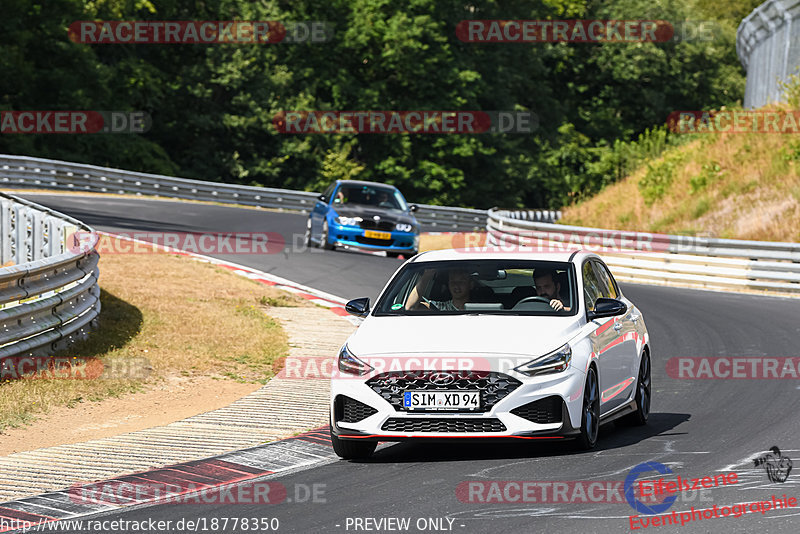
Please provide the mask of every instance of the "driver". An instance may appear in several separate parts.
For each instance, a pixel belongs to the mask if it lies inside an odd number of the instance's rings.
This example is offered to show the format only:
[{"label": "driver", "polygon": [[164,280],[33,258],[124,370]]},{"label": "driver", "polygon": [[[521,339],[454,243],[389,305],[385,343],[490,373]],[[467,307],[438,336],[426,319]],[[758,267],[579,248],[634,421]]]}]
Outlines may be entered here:
[{"label": "driver", "polygon": [[564,306],[560,296],[560,283],[555,280],[555,274],[553,270],[547,269],[536,269],[534,273],[534,283],[537,296],[545,298],[550,300],[549,305],[556,311],[570,311],[570,308]]},{"label": "driver", "polygon": [[380,191],[378,194],[378,206],[388,208],[392,207],[389,197],[388,193],[384,191]]},{"label": "driver", "polygon": [[445,301],[430,300],[421,296],[422,291],[428,286],[435,273],[435,269],[426,269],[423,273],[416,285],[412,290],[405,305],[405,309],[409,310],[417,308],[420,306],[429,309],[433,308],[441,311],[456,311],[463,310],[465,303],[469,301],[471,289],[475,286],[470,274],[467,270],[455,268],[448,271],[448,288],[450,292],[451,298]]}]

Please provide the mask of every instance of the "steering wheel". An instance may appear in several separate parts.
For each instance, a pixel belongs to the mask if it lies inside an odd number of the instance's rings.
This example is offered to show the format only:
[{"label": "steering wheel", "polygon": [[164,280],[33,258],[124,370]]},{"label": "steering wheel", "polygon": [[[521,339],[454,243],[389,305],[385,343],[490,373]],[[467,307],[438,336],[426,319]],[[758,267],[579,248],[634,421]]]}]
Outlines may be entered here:
[{"label": "steering wheel", "polygon": [[515,306],[521,304],[531,302],[543,302],[548,304],[549,305],[551,299],[545,298],[547,297],[535,296],[529,296],[517,302]]}]

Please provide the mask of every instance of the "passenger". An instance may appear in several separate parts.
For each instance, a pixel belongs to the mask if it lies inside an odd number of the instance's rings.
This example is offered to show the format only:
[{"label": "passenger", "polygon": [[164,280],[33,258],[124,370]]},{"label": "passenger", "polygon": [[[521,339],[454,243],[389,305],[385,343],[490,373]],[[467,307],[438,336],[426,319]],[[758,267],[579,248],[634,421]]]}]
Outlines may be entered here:
[{"label": "passenger", "polygon": [[462,269],[452,269],[448,271],[448,287],[450,292],[451,298],[445,301],[430,300],[420,295],[433,279],[436,270],[432,269],[426,269],[423,273],[416,285],[412,290],[406,303],[405,309],[410,310],[423,308],[444,311],[456,311],[463,310],[465,303],[469,301],[470,297],[470,293],[474,285],[474,283],[469,272]]},{"label": "passenger", "polygon": [[556,311],[570,311],[570,307],[565,307],[561,300],[560,293],[561,288],[560,283],[556,281],[554,270],[544,269],[536,269],[534,273],[534,282],[537,296],[550,299],[549,305]]}]

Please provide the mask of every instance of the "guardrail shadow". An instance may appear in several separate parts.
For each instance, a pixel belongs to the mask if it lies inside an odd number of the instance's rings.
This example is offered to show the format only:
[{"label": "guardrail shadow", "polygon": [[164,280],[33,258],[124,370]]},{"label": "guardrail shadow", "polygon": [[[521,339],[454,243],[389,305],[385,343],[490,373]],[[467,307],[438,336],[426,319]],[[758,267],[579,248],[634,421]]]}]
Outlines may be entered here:
[{"label": "guardrail shadow", "polygon": [[371,458],[356,463],[392,463],[474,461],[479,460],[536,458],[554,456],[565,456],[588,454],[630,446],[672,430],[690,419],[690,413],[651,413],[647,426],[620,426],[614,423],[604,424],[600,429],[599,439],[596,447],[589,451],[578,450],[572,440],[522,440],[518,443],[482,443],[478,440],[472,441],[451,440],[447,442],[401,442],[392,446],[379,449]]},{"label": "guardrail shadow", "polygon": [[41,379],[55,378],[60,379],[142,379],[149,375],[150,363],[141,357],[134,360],[113,357],[105,358],[110,352],[123,347],[140,331],[144,316],[138,308],[101,288],[100,298],[101,310],[97,319],[99,323],[98,328],[90,332],[86,339],[77,340],[68,347],[56,351],[51,355],[31,358],[21,357],[12,357],[3,362],[1,384],[16,382],[32,378]]},{"label": "guardrail shadow", "polygon": [[101,288],[100,300],[101,304],[101,309],[98,319],[98,328],[90,333],[87,339],[79,341],[59,355],[64,355],[78,357],[101,357],[113,350],[124,346],[140,331],[143,320],[142,312],[135,306]]}]

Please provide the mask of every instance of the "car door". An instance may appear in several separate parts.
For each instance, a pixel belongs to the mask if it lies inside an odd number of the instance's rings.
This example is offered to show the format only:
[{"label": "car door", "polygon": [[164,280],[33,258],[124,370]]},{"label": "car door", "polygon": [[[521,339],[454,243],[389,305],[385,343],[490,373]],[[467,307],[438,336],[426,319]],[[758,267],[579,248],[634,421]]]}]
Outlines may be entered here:
[{"label": "car door", "polygon": [[311,235],[316,236],[315,239],[321,234],[323,222],[324,221],[337,184],[335,183],[326,189],[323,195],[324,200],[317,199],[314,207],[311,213]]},{"label": "car door", "polygon": [[[620,404],[619,395],[615,393],[620,387],[622,373],[619,367],[622,357],[621,340],[615,317],[593,319],[592,323],[597,325],[590,337],[593,352],[597,356],[599,388],[601,393],[601,415],[607,412]],[[581,269],[582,275],[584,296],[587,311],[593,310],[596,300],[600,297],[608,296],[604,291],[595,269],[593,260],[589,259],[584,262]]]},{"label": "car door", "polygon": [[618,332],[618,346],[620,350],[614,352],[615,357],[619,358],[615,365],[619,370],[617,377],[621,388],[616,394],[619,399],[619,403],[622,403],[631,396],[638,368],[639,346],[637,331],[638,312],[630,301],[622,295],[614,278],[607,266],[602,261],[593,260],[594,267],[601,285],[601,289],[605,296],[620,300],[626,304],[628,308],[624,315],[616,317],[614,327]]}]

